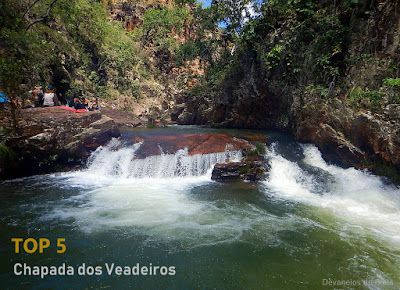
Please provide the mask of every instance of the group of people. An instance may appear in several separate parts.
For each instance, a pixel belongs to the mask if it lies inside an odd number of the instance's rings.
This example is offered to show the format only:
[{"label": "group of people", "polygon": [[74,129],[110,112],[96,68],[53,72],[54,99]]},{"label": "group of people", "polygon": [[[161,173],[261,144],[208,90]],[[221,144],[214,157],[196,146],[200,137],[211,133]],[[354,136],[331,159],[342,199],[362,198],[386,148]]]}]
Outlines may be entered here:
[{"label": "group of people", "polygon": [[34,98],[34,106],[37,107],[44,107],[57,106],[61,105],[54,88],[54,87],[50,85],[46,88],[46,92],[44,93],[41,86],[37,86],[33,89],[35,90],[30,91]]},{"label": "group of people", "polygon": [[71,95],[67,103],[67,106],[78,110],[81,109],[85,109],[90,111],[95,110],[101,109],[101,107],[99,105],[98,98],[93,98],[92,101],[88,101],[85,97],[79,98],[74,95]]},{"label": "group of people", "polygon": [[[54,87],[50,85],[46,88],[46,92],[44,93],[41,86],[37,85],[33,90],[29,92],[33,95],[34,99],[34,107],[43,107],[60,106],[61,104],[55,91]],[[88,101],[83,97],[80,98],[72,94],[67,101],[67,106],[73,108],[77,110],[81,109],[85,109],[90,111],[100,109],[98,99],[94,97],[92,101]]]}]

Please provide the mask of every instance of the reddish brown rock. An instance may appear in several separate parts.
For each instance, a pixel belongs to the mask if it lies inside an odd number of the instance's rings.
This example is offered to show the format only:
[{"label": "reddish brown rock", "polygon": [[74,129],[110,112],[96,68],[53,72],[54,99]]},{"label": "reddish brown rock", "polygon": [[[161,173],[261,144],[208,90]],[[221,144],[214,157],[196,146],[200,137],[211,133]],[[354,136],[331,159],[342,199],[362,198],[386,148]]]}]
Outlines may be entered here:
[{"label": "reddish brown rock", "polygon": [[116,124],[120,127],[137,127],[141,126],[145,123],[139,119],[134,113],[127,111],[116,110],[116,109],[105,108],[101,110],[102,114],[107,116],[113,119]]},{"label": "reddish brown rock", "polygon": [[189,155],[218,153],[220,152],[250,149],[254,149],[253,145],[246,141],[226,134],[207,134],[203,133],[197,134],[166,134],[142,135],[134,137],[134,140],[143,140],[144,144],[139,149],[137,153],[137,158],[145,158],[152,155],[169,154],[174,154],[179,150],[187,148]]}]

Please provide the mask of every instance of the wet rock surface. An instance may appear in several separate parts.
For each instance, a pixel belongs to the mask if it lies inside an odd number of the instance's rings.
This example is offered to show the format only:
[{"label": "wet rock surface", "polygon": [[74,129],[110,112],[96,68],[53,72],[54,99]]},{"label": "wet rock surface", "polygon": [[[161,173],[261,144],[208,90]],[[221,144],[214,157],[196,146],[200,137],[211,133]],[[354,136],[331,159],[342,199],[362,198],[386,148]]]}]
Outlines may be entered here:
[{"label": "wet rock surface", "polygon": [[[314,103],[306,107],[293,106],[294,115],[297,119],[295,134],[296,139],[302,142],[315,143],[327,159],[333,160],[340,164],[353,166],[358,168],[363,167],[371,161],[378,160],[400,171],[400,120],[383,114],[374,114],[368,111],[355,112],[347,107],[341,100],[333,100],[330,104]],[[394,115],[398,107],[392,105],[389,112]],[[317,110],[310,111],[315,107],[320,108]]]},{"label": "wet rock surface", "polygon": [[222,182],[226,182],[242,180],[254,182],[264,180],[266,175],[267,170],[263,158],[259,156],[258,160],[247,159],[241,162],[232,162],[216,164],[214,167],[212,174],[212,180]]},{"label": "wet rock surface", "polygon": [[133,143],[143,142],[143,143],[136,153],[137,158],[145,158],[153,155],[170,154],[174,154],[179,150],[187,150],[189,155],[204,154],[218,153],[220,152],[253,149],[254,145],[245,140],[226,134],[208,134],[204,133],[182,134],[155,134],[153,135],[137,133],[130,142]]}]

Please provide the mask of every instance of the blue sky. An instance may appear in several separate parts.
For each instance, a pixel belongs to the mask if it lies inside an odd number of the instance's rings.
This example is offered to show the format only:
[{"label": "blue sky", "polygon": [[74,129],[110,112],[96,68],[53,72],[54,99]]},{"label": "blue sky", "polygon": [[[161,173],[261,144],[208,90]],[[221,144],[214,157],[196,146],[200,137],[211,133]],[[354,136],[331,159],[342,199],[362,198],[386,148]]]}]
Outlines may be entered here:
[{"label": "blue sky", "polygon": [[202,2],[206,4],[202,6],[207,6],[211,5],[211,0],[201,0],[197,2]]}]

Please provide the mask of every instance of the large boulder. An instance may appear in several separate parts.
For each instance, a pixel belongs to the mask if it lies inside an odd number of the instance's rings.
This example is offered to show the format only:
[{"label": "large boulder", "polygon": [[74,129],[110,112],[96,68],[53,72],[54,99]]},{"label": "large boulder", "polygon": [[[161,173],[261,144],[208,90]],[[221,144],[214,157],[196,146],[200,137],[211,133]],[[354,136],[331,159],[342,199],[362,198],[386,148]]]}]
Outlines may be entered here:
[{"label": "large boulder", "polygon": [[83,164],[92,151],[98,147],[107,143],[114,137],[119,137],[120,133],[118,128],[114,121],[110,118],[102,115],[99,111],[80,113],[71,112],[60,107],[49,107],[23,110],[19,127],[18,135],[7,138],[4,143],[7,147],[15,153],[16,159],[12,164],[2,166],[0,173],[3,178],[27,175],[50,172],[57,170],[64,170],[68,168]]}]

